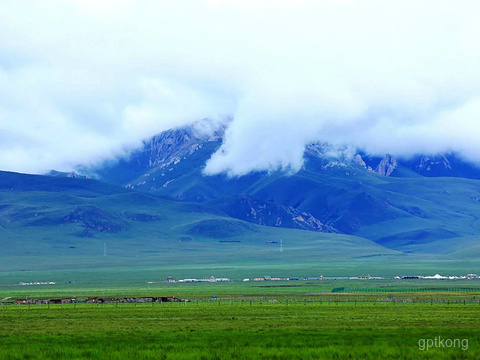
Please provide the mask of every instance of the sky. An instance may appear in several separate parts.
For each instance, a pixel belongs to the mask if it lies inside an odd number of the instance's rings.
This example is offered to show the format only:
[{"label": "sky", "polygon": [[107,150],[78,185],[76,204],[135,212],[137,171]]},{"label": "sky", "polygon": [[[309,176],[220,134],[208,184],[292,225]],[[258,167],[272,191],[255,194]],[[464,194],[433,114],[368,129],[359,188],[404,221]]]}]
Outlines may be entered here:
[{"label": "sky", "polygon": [[90,165],[127,154],[145,139],[165,130],[206,118],[219,120],[231,118],[223,145],[206,164],[206,174],[226,172],[233,176],[260,170],[297,170],[302,166],[305,144],[317,141],[352,146],[372,154],[390,153],[398,156],[455,151],[471,162],[480,162],[480,1],[470,1],[298,0],[180,0],[174,1],[130,0],[1,0],[0,12],[0,170],[42,174],[52,169],[68,171],[79,165]]}]

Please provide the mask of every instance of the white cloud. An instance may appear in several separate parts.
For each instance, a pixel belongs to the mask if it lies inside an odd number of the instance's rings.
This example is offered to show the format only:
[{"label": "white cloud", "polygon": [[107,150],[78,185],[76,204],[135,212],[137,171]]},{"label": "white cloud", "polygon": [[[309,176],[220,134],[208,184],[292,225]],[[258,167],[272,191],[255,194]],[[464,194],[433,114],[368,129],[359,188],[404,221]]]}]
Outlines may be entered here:
[{"label": "white cloud", "polygon": [[475,1],[342,1],[226,1],[200,0],[166,1],[3,1],[0,11],[0,169],[40,173],[51,168],[67,171],[79,163],[91,163],[118,154],[157,132],[206,117],[232,116],[224,146],[207,164],[207,173],[226,172],[239,175],[254,170],[297,169],[301,166],[304,146],[310,141],[321,140],[361,147],[371,152],[405,154],[427,151],[459,150],[469,159],[480,161],[478,146],[480,139],[480,50],[477,44],[480,36],[480,5]]}]

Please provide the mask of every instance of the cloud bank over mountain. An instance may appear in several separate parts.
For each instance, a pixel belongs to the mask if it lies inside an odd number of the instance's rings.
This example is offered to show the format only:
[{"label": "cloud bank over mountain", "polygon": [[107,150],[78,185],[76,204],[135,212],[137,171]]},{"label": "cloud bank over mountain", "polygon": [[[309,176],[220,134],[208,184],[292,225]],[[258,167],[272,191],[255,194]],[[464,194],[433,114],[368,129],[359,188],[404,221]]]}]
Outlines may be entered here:
[{"label": "cloud bank over mountain", "polygon": [[480,4],[476,1],[453,2],[449,1],[216,1],[69,1],[4,1],[0,11],[0,169],[27,172],[41,172],[51,169],[68,170],[80,163],[86,164],[126,153],[143,139],[161,131],[206,117],[220,119],[231,117],[224,144],[207,164],[206,173],[226,172],[240,176],[253,170],[285,169],[295,171],[301,166],[305,143],[319,140],[352,145],[374,154],[391,153],[405,155],[456,150],[472,161],[480,162],[480,49],[477,44],[480,36]]}]

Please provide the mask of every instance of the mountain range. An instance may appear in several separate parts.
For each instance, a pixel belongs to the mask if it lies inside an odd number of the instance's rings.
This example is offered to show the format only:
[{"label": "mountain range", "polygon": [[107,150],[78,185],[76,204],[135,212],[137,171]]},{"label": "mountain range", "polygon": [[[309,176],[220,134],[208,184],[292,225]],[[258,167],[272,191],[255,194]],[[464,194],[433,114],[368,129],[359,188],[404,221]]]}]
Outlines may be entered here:
[{"label": "mountain range", "polygon": [[[34,175],[0,172],[0,216],[1,256],[4,260],[0,270],[27,269],[43,266],[46,258],[56,259],[50,267],[61,268],[70,262],[85,258],[89,266],[104,266],[113,257],[125,259],[127,264],[140,257],[142,262],[189,263],[223,263],[243,261],[281,262],[278,246],[280,240],[289,251],[289,263],[311,263],[323,259],[408,258],[414,261],[425,259],[475,259],[480,253],[480,168],[463,160],[456,153],[415,156],[406,160],[389,154],[380,157],[325,143],[314,143],[306,145],[303,167],[296,174],[275,170],[251,173],[240,177],[231,177],[226,174],[206,175],[204,169],[207,161],[223,142],[226,124],[215,127],[198,122],[190,126],[168,130],[149,139],[126,157],[114,159],[67,173],[53,171],[46,175]],[[25,258],[31,259],[28,263],[16,261]]]},{"label": "mountain range", "polygon": [[326,143],[313,143],[306,146],[303,168],[293,175],[278,171],[252,173],[241,177],[229,177],[225,175],[206,176],[203,172],[205,163],[222,144],[225,128],[221,126],[208,134],[196,132],[193,126],[166,131],[143,143],[143,147],[131,153],[129,157],[91,169],[91,173],[100,180],[145,193],[171,197],[177,200],[197,203],[213,207],[234,218],[260,225],[354,235],[366,238],[395,250],[414,251],[416,245],[447,239],[476,235],[479,231],[480,199],[480,168],[464,161],[456,154],[419,155],[409,159],[398,159],[389,153],[383,157],[374,157],[343,147],[335,147]]}]

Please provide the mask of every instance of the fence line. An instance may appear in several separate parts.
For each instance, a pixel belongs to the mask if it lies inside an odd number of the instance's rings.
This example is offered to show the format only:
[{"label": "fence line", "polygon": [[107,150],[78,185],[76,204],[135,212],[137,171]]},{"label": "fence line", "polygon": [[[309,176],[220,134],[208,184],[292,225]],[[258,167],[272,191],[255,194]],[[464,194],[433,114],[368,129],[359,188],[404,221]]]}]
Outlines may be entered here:
[{"label": "fence line", "polygon": [[[399,305],[403,306],[420,304],[427,305],[441,305],[445,306],[458,305],[480,305],[480,300],[475,297],[469,298],[462,297],[457,299],[433,297],[417,298],[396,298],[391,295],[385,298],[358,298],[356,297],[343,299],[338,297],[325,299],[323,297],[319,298],[304,298],[300,299],[296,298],[275,299],[245,299],[221,298],[211,299],[199,298],[191,300],[168,302],[151,302],[149,307],[153,307],[163,308],[166,304],[170,304],[170,307],[175,306],[192,307],[190,306],[225,307],[260,307],[281,306],[322,307],[341,306],[389,305],[394,306]],[[118,301],[92,303],[85,301],[81,301],[70,303],[51,303],[46,300],[37,300],[32,299],[27,303],[6,303],[0,304],[5,310],[13,308],[20,310],[23,309],[56,309],[61,308],[86,309],[94,307],[114,308],[118,308],[122,302]],[[143,308],[147,308],[147,302],[134,302],[130,303],[124,302],[124,307]],[[83,302],[84,306],[80,306]]]}]

